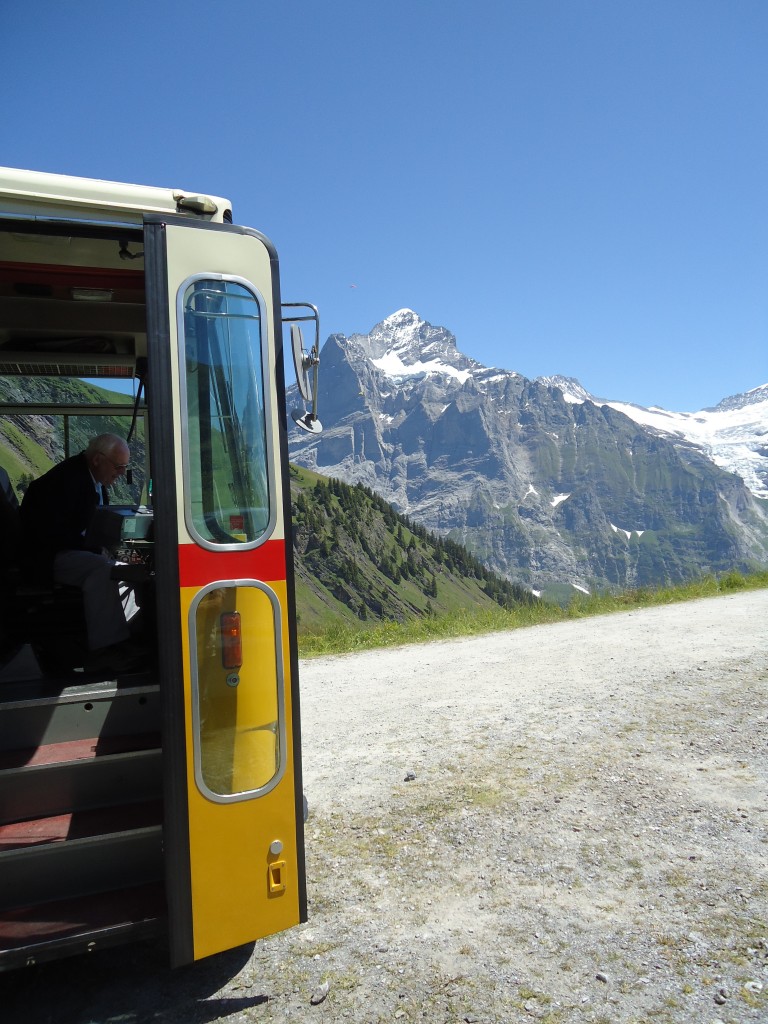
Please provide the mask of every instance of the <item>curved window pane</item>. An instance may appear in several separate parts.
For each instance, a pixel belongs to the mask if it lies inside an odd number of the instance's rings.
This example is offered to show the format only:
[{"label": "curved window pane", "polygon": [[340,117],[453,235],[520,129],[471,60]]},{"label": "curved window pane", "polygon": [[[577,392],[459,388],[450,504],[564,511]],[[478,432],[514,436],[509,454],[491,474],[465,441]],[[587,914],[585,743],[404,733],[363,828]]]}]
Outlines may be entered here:
[{"label": "curved window pane", "polygon": [[[240,581],[213,587],[195,604],[192,621],[196,665],[194,691],[196,727],[195,738],[196,774],[200,790],[213,800],[238,799],[268,787],[281,771],[283,755],[282,692],[279,652],[281,641],[276,603],[265,586]],[[233,614],[237,617],[239,634],[237,666],[228,661],[226,635],[229,619]]]},{"label": "curved window pane", "polygon": [[262,320],[260,304],[255,294],[242,284],[233,281],[208,279],[194,281],[185,291],[183,301],[185,370],[188,428],[188,482],[187,513],[191,531],[207,546],[254,543],[269,529],[270,515],[262,353]]}]

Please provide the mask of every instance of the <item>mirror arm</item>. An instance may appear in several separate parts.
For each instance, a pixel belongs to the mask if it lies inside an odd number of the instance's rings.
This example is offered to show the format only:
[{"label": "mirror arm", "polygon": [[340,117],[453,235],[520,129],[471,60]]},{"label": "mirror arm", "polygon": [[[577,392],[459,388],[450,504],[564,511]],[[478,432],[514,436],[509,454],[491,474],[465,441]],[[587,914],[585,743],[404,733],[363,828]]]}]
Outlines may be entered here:
[{"label": "mirror arm", "polygon": [[[303,309],[312,311],[304,315],[283,315],[283,323],[291,325],[291,339],[298,390],[304,400],[311,403],[311,411],[296,409],[292,410],[291,415],[294,421],[302,429],[312,433],[319,433],[323,430],[317,414],[320,344],[319,313],[314,305],[304,302],[282,303],[282,309]],[[315,340],[309,352],[304,351],[303,336],[300,324],[305,322],[313,322],[315,327]],[[311,385],[309,375],[310,369],[312,372]]]}]

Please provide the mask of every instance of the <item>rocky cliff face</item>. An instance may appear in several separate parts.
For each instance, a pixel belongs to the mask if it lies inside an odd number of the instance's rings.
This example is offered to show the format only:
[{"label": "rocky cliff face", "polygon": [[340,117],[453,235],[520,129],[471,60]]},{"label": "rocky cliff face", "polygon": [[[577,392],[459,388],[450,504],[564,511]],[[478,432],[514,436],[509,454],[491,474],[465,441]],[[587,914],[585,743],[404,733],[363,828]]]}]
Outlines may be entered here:
[{"label": "rocky cliff face", "polygon": [[678,431],[670,433],[636,421],[614,406],[594,400],[576,381],[532,381],[510,371],[485,367],[457,350],[455,337],[443,327],[433,327],[409,310],[400,310],[376,326],[369,335],[331,335],[322,350],[319,401],[324,433],[312,436],[293,429],[290,439],[291,461],[348,482],[367,484],[403,513],[434,531],[461,541],[490,567],[536,590],[560,582],[588,589],[604,585],[631,586],[678,581],[706,572],[768,564],[768,518],[764,503],[751,493],[741,478],[715,465],[704,449]]}]

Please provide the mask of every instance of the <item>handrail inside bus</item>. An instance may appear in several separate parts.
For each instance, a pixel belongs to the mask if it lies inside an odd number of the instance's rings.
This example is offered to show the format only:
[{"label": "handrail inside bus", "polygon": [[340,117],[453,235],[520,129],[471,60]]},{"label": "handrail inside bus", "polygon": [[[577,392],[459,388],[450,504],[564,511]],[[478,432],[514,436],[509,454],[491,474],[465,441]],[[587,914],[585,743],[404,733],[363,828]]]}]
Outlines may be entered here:
[{"label": "handrail inside bus", "polygon": [[[127,417],[131,416],[134,408],[132,402],[122,403],[60,404],[55,405],[38,403],[12,404],[0,402],[0,409],[3,415],[45,415],[49,416],[64,415],[83,415],[114,414]],[[146,405],[140,405],[138,411],[138,415],[145,416],[148,410]]]}]

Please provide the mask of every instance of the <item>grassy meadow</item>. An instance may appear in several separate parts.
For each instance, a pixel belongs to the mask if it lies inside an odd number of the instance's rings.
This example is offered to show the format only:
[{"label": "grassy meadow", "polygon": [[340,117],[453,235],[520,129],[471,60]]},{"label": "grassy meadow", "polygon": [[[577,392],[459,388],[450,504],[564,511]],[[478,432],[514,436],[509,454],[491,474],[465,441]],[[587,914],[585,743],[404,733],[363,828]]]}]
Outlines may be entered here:
[{"label": "grassy meadow", "polygon": [[500,607],[473,610],[465,609],[455,612],[417,617],[406,622],[382,621],[374,623],[335,623],[320,629],[299,629],[299,654],[303,658],[439,640],[521,628],[536,625],[699,599],[741,591],[768,588],[768,570],[746,575],[734,571],[720,576],[709,576],[677,586],[630,590],[614,594],[592,595],[576,595],[565,608],[542,601],[530,605],[507,609]]}]

